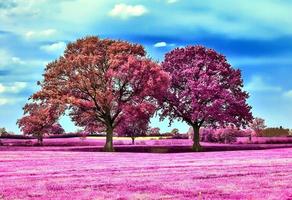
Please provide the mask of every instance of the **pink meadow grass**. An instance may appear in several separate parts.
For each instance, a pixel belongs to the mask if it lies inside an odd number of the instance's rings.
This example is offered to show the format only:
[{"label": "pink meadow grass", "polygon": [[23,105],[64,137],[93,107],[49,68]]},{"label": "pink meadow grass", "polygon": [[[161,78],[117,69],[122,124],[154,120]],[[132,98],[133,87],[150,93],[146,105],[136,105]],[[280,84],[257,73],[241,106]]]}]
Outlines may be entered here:
[{"label": "pink meadow grass", "polygon": [[0,199],[83,199],[186,199],[292,199],[292,148],[269,150],[186,153],[161,154],[145,153],[123,153],[83,152],[41,151],[1,151],[0,158]]}]

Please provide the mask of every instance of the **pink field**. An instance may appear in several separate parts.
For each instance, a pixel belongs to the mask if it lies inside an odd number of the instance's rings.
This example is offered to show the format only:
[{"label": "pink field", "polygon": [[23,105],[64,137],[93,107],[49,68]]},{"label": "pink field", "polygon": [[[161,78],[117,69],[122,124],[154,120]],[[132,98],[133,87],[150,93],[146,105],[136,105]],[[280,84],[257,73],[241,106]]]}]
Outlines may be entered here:
[{"label": "pink field", "polygon": [[265,150],[188,153],[159,154],[147,153],[122,153],[84,152],[40,151],[0,151],[0,199],[86,199],[216,199],[292,199],[292,148],[283,148],[281,149]]}]

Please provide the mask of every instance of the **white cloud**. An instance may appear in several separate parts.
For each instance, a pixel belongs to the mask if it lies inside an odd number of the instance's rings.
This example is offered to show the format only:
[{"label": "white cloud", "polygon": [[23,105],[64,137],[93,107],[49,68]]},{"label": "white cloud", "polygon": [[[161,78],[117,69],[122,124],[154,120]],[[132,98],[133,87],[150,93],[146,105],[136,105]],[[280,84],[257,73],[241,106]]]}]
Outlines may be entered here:
[{"label": "white cloud", "polygon": [[136,17],[141,16],[148,12],[148,11],[145,6],[141,5],[134,5],[120,4],[116,4],[113,9],[109,12],[109,15],[113,17],[117,17],[123,19],[127,19],[131,17]]},{"label": "white cloud", "polygon": [[34,40],[47,39],[51,38],[56,35],[57,31],[54,29],[44,29],[46,30],[34,31],[29,31],[25,33],[25,37],[30,40]]},{"label": "white cloud", "polygon": [[8,63],[9,63],[11,56],[11,54],[5,50],[1,49],[0,50],[0,67],[6,65]]},{"label": "white cloud", "polygon": [[0,68],[4,68],[8,69],[9,68],[13,68],[16,70],[15,66],[19,65],[23,65],[36,66],[43,66],[47,64],[48,62],[49,61],[41,60],[23,60],[22,58],[15,56],[6,50],[4,49],[0,49]]},{"label": "white cloud", "polygon": [[14,94],[18,93],[27,87],[27,83],[25,82],[15,82],[11,84],[4,85],[0,83],[0,94],[3,93],[16,93]]},{"label": "white cloud", "polygon": [[2,106],[14,104],[21,102],[25,101],[24,100],[23,98],[17,97],[0,97],[0,106]]},{"label": "white cloud", "polygon": [[11,91],[13,93],[17,93],[21,91],[25,88],[27,87],[27,83],[25,82],[15,82],[14,84],[9,87],[8,86],[9,91]]},{"label": "white cloud", "polygon": [[25,61],[24,61],[18,57],[14,56],[9,52],[3,49],[0,49],[0,68],[9,65],[21,64],[25,64]]},{"label": "white cloud", "polygon": [[166,1],[168,4],[172,4],[178,2],[178,0],[168,0]]},{"label": "white cloud", "polygon": [[168,43],[161,41],[162,42],[158,42],[153,45],[153,46],[157,48],[166,47],[166,46],[171,47],[175,46],[175,44],[173,43]]},{"label": "white cloud", "polygon": [[[77,25],[80,35],[92,30],[93,27],[104,32],[116,33],[115,26],[101,30],[105,26],[110,26],[111,21],[108,19],[107,14],[124,19],[131,17],[140,16],[146,13],[151,9],[151,19],[141,22],[146,24],[133,31],[142,33],[155,30],[159,34],[175,34],[179,32],[186,34],[200,34],[203,32],[214,34],[221,34],[228,37],[237,38],[253,38],[268,39],[291,35],[292,31],[291,21],[292,15],[292,3],[289,1],[271,1],[263,0],[253,1],[239,0],[234,3],[230,3],[230,0],[225,0],[215,1],[211,0],[197,1],[179,1],[181,6],[169,6],[165,7],[165,3],[171,4],[179,2],[176,0],[156,0],[160,3],[146,2],[142,5],[130,5],[123,3],[114,5],[113,1],[81,0],[66,0],[62,1],[42,0],[16,0],[12,1],[4,1],[2,8],[0,8],[0,13],[1,29],[18,33],[22,33],[30,38],[37,35],[35,30],[45,30],[48,28],[56,28],[58,31],[58,40],[76,38],[75,30]],[[189,12],[187,8],[191,8],[194,12]],[[55,10],[54,16],[50,11]],[[88,34],[96,33],[93,31]]]},{"label": "white cloud", "polygon": [[244,88],[246,90],[249,92],[281,92],[282,90],[282,88],[278,86],[271,85],[265,82],[261,76],[253,76],[250,82],[248,82]]},{"label": "white cloud", "polygon": [[11,59],[13,63],[18,64],[25,64],[25,61],[24,61],[18,57],[12,57]]},{"label": "white cloud", "polygon": [[10,102],[8,98],[0,98],[0,106],[8,104]]},{"label": "white cloud", "polygon": [[292,90],[291,90],[284,92],[283,96],[288,98],[292,98]]},{"label": "white cloud", "polygon": [[0,83],[0,93],[3,93],[5,91],[5,87]]},{"label": "white cloud", "polygon": [[167,43],[165,42],[158,42],[154,44],[154,47],[159,47],[157,48],[162,47],[168,46],[167,45]]},{"label": "white cloud", "polygon": [[66,46],[66,43],[62,42],[58,42],[48,45],[44,45],[40,47],[40,49],[45,51],[49,53],[59,54],[63,52]]},{"label": "white cloud", "polygon": [[15,82],[27,82],[39,80],[43,77],[42,76],[43,70],[49,61],[48,60],[34,59],[30,58],[24,60],[23,58],[15,56],[15,55],[8,51],[0,48],[0,70],[5,72],[5,76],[0,76],[0,83]]}]

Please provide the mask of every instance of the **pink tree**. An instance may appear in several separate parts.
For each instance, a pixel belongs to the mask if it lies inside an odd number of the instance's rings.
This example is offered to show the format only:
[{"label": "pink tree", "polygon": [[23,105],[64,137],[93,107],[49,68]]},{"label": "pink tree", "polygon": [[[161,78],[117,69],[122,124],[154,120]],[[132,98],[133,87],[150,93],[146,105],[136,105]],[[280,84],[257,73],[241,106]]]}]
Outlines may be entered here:
[{"label": "pink tree", "polygon": [[[254,120],[249,124],[249,126],[254,132],[256,136],[260,136],[260,134],[262,131],[263,130],[266,128],[265,121],[264,119],[256,117],[257,118],[252,119]],[[250,136],[250,141],[251,139],[251,134]]]},{"label": "pink tree", "polygon": [[169,80],[168,74],[163,71],[158,64],[146,57],[146,53],[143,47],[138,44],[132,44],[125,41],[105,39],[101,39],[97,37],[87,37],[68,44],[63,56],[47,65],[44,76],[44,80],[40,84],[42,89],[33,96],[34,99],[50,99],[66,105],[81,112],[85,112],[106,130],[106,136],[105,151],[113,151],[113,132],[120,122],[122,118],[125,108],[132,105],[136,106],[138,101],[140,103],[156,104],[157,100],[161,97],[168,86]]},{"label": "pink tree", "polygon": [[213,50],[200,46],[189,46],[185,48],[177,48],[165,55],[165,59],[162,64],[162,68],[171,75],[171,85],[165,98],[165,101],[162,105],[162,109],[161,120],[168,116],[172,122],[175,119],[183,120],[192,127],[194,131],[193,144],[193,150],[198,152],[201,148],[199,141],[199,131],[201,126],[225,126],[232,123],[238,127],[246,125],[252,120],[252,115],[250,111],[251,107],[245,102],[249,95],[242,90],[243,84],[240,71],[232,68],[223,55],[219,54]]},{"label": "pink tree", "polygon": [[153,128],[149,128],[148,133],[148,135],[153,136],[161,135],[160,134],[160,128],[159,127],[155,127]]},{"label": "pink tree", "polygon": [[60,135],[65,133],[65,131],[62,126],[58,123],[55,123],[49,128],[48,133],[51,134],[56,134]]},{"label": "pink tree", "polygon": [[133,144],[136,137],[146,135],[147,130],[148,130],[150,119],[156,111],[156,107],[154,106],[155,105],[142,103],[137,106],[131,106],[127,108],[129,109],[125,109],[125,112],[122,117],[121,122],[117,128],[117,132],[118,136],[126,136],[131,137],[132,141],[132,145]]},{"label": "pink tree", "polygon": [[54,132],[57,128],[59,132],[61,128],[57,123],[56,123],[61,114],[63,113],[64,109],[62,106],[55,104],[42,103],[38,103],[32,102],[34,103],[29,103],[25,105],[23,109],[24,111],[24,116],[20,119],[17,122],[18,125],[22,132],[26,135],[32,135],[36,137],[39,145],[43,145],[43,137],[45,134],[49,134],[53,131]]}]

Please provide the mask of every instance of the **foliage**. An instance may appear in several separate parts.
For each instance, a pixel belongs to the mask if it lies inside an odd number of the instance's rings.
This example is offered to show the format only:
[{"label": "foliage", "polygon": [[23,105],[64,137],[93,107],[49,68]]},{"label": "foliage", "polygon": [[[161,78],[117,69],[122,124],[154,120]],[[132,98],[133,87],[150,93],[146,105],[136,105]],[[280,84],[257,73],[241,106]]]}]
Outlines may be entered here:
[{"label": "foliage", "polygon": [[154,112],[155,112],[156,108],[150,104],[146,104],[142,103],[138,106],[132,106],[127,108],[129,109],[125,109],[125,112],[122,118],[121,123],[117,126],[117,130],[118,136],[127,136],[132,138],[132,144],[134,144],[134,141],[135,137],[141,136],[145,136],[148,129],[149,129],[149,125],[150,117],[153,116]]},{"label": "foliage", "polygon": [[260,136],[262,131],[266,128],[265,121],[264,119],[256,117],[257,118],[254,118],[252,122],[249,125],[249,126],[253,131],[254,129],[254,132],[256,136]]},{"label": "foliage", "polygon": [[0,128],[0,137],[3,136],[7,135],[8,134],[7,130],[3,127],[4,128]]},{"label": "foliage", "polygon": [[153,128],[149,128],[147,132],[147,135],[152,136],[159,136],[160,134],[160,128],[159,127],[155,127]]},{"label": "foliage", "polygon": [[188,135],[186,134],[175,134],[171,136],[171,139],[188,139]]},{"label": "foliage", "polygon": [[48,133],[51,134],[53,134],[60,135],[65,133],[65,131],[62,126],[58,123],[54,123],[51,127]]},{"label": "foliage", "polygon": [[[118,40],[102,39],[95,37],[87,37],[68,44],[63,56],[56,60],[48,64],[45,70],[44,79],[40,84],[41,90],[32,96],[35,99],[48,99],[56,101],[64,105],[68,105],[73,119],[76,125],[85,127],[89,124],[97,128],[101,128],[107,132],[107,138],[105,146],[105,151],[113,151],[113,145],[112,140],[114,129],[118,126],[122,119],[126,109],[132,106],[137,106],[142,103],[156,106],[157,100],[161,100],[164,93],[168,86],[169,76],[160,68],[158,64],[147,58],[144,48],[140,45]],[[87,116],[83,119],[77,116]]]},{"label": "foliage", "polygon": [[260,134],[260,136],[265,137],[283,136],[289,136],[289,129],[285,129],[281,127],[277,128],[277,127],[275,128],[267,128],[263,130],[262,131]]},{"label": "foliage", "polygon": [[236,129],[226,128],[219,128],[221,129],[217,129],[215,133],[216,133],[215,135],[217,139],[218,142],[221,143],[227,143],[225,144],[231,143],[235,143],[236,141],[236,135],[237,131]]},{"label": "foliage", "polygon": [[179,130],[176,128],[174,128],[171,132],[172,135],[175,135],[179,134]]},{"label": "foliage", "polygon": [[224,56],[219,54],[215,51],[201,46],[190,46],[183,48],[177,48],[166,54],[161,67],[171,75],[171,84],[164,101],[161,106],[163,111],[161,114],[161,119],[169,117],[171,122],[175,119],[182,120],[192,126],[196,133],[193,142],[193,147],[197,152],[200,148],[199,141],[199,130],[201,126],[213,126],[215,127],[233,124],[238,127],[247,125],[252,119],[252,115],[250,111],[251,107],[247,105],[246,101],[248,94],[242,90],[243,85],[240,70],[232,68]]},{"label": "foliage", "polygon": [[32,135],[38,138],[38,142],[41,146],[42,145],[43,137],[45,134],[49,134],[53,133],[58,134],[65,132],[64,131],[61,126],[57,123],[57,121],[61,114],[63,113],[64,107],[57,104],[53,104],[45,102],[32,102],[34,103],[29,103],[25,105],[23,109],[24,111],[24,116],[20,119],[17,122],[17,123],[21,130],[25,135]]},{"label": "foliage", "polygon": [[[201,128],[200,131],[200,141],[204,142],[219,143],[234,143],[236,142],[238,137],[246,137],[250,135],[251,134],[251,130],[249,129],[238,129],[234,127],[227,127],[225,128],[216,128],[218,129],[210,128]],[[193,131],[191,126],[190,129],[188,132],[189,138],[193,139]]]}]

